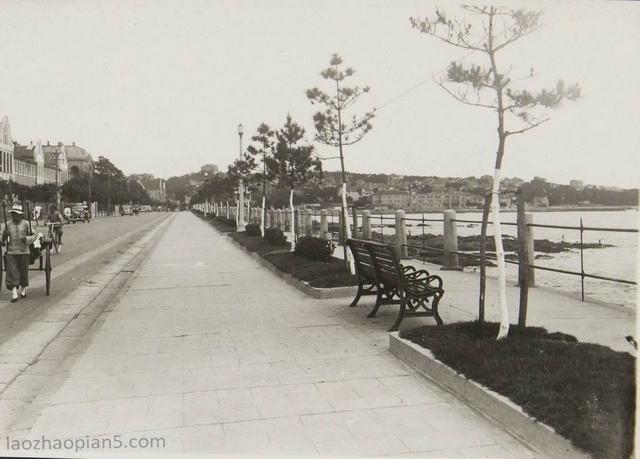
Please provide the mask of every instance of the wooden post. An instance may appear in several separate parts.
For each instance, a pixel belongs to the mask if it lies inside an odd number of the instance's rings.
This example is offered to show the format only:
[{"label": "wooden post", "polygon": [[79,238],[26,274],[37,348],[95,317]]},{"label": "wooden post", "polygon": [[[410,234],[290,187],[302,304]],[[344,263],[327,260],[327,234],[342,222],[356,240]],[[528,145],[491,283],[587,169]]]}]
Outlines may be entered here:
[{"label": "wooden post", "polygon": [[397,210],[395,214],[395,239],[396,253],[399,258],[408,258],[407,238],[405,216],[405,212],[402,210]]},{"label": "wooden post", "polygon": [[354,238],[358,238],[358,223],[357,210],[357,206],[353,204],[352,208],[352,212],[353,228],[352,237]]},{"label": "wooden post", "polygon": [[522,328],[526,327],[526,321],[528,301],[528,295],[529,253],[528,255],[529,245],[527,239],[527,228],[525,220],[525,203],[523,189],[519,188],[516,193],[517,199],[517,224],[518,246],[518,283],[520,287],[519,313],[518,322],[518,327]]},{"label": "wooden post", "polygon": [[371,212],[368,210],[364,210],[362,214],[362,225],[363,231],[362,238],[365,239],[371,239],[371,225],[370,218]]},{"label": "wooden post", "polygon": [[530,225],[533,224],[533,214],[530,212],[525,213],[525,220],[527,232],[528,258],[529,267],[528,278],[529,287],[535,287],[535,268],[532,268],[535,264],[534,238],[533,229]]},{"label": "wooden post", "polygon": [[312,213],[311,209],[307,209],[305,215],[305,222],[304,220],[305,228],[305,235],[308,236],[312,236],[313,225],[312,224]]},{"label": "wooden post", "polygon": [[443,246],[444,250],[443,259],[443,265],[442,270],[463,270],[459,265],[458,255],[452,252],[458,252],[457,229],[456,222],[454,221],[456,218],[456,212],[453,210],[446,210],[444,213],[443,240]]},{"label": "wooden post", "polygon": [[481,228],[480,251],[480,271],[479,314],[478,319],[481,324],[484,324],[485,312],[486,280],[486,236],[488,223],[488,219],[492,198],[492,193],[487,193],[485,196],[483,214]]}]

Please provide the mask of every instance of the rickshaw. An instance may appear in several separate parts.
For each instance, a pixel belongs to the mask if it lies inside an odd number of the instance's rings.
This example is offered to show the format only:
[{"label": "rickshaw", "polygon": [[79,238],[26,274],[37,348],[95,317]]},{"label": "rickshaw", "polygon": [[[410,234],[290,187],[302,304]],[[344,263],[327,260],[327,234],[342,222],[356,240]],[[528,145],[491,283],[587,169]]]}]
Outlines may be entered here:
[{"label": "rickshaw", "polygon": [[[51,273],[52,269],[51,262],[51,258],[52,238],[44,236],[40,239],[39,248],[37,243],[29,245],[30,255],[29,262],[30,266],[35,265],[37,260],[37,267],[29,268],[30,271],[45,271],[46,296],[50,295]],[[3,281],[2,277],[7,265],[6,260],[6,248],[4,243],[0,243],[0,289],[1,291]],[[31,209],[29,200],[24,202],[23,209],[26,207],[25,215],[27,216],[30,232],[33,233],[31,226]],[[7,221],[6,202],[2,201],[2,205],[4,217],[5,225]]]}]

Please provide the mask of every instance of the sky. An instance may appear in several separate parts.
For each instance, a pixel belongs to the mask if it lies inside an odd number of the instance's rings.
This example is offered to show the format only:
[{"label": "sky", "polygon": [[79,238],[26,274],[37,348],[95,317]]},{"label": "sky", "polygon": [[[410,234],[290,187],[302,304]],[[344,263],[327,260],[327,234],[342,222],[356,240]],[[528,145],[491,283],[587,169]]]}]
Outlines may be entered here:
[{"label": "sky", "polygon": [[[8,116],[14,141],[24,144],[37,141],[80,145],[95,157],[106,156],[126,174],[149,173],[165,179],[198,171],[203,164],[216,164],[223,172],[240,155],[239,122],[246,128],[241,147],[246,149],[261,122],[280,129],[288,116],[306,129],[306,138],[316,146],[326,171],[340,170],[336,149],[314,142],[313,113],[319,109],[307,100],[305,91],[315,86],[329,92],[333,87],[319,75],[336,52],[356,71],[348,84],[371,87],[346,116],[359,116],[376,107],[373,129],[359,142],[344,149],[346,169],[351,172],[454,177],[493,175],[497,141],[495,112],[459,103],[435,83],[451,62],[484,63],[483,57],[450,46],[411,28],[409,17],[433,16],[437,6],[462,18],[465,14],[456,3],[425,0],[172,0],[144,1],[0,0],[3,24],[0,28],[0,116]],[[500,53],[498,64],[523,77],[533,66],[537,76],[520,83],[531,90],[554,86],[557,79],[579,84],[584,97],[550,112],[550,120],[538,128],[509,138],[501,176],[530,180],[536,176],[564,185],[573,179],[600,186],[639,187],[640,160],[640,2],[532,1],[515,5],[544,10],[543,27]]]}]

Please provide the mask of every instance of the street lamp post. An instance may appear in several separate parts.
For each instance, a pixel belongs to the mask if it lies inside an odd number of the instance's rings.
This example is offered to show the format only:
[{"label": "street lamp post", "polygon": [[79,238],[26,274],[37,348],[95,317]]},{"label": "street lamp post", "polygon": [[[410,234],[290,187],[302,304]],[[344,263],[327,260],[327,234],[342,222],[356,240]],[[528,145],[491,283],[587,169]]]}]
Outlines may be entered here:
[{"label": "street lamp post", "polygon": [[[244,210],[244,190],[242,177],[240,177],[238,183],[238,218],[237,231],[240,232],[245,231]],[[242,161],[242,137],[244,132],[244,128],[242,124],[238,124],[237,130],[239,137],[239,160]]]},{"label": "street lamp post", "polygon": [[89,174],[88,182],[89,186],[88,191],[88,196],[89,212],[91,217],[94,217],[93,213],[92,198],[92,183],[93,167],[92,163],[90,163]]},{"label": "street lamp post", "polygon": [[107,195],[107,215],[110,216],[111,216],[110,202],[110,180],[111,172],[109,171],[107,176],[108,180]]},{"label": "street lamp post", "polygon": [[61,152],[60,147],[61,143],[59,143],[55,153],[56,157],[56,206],[59,211],[62,211],[61,206],[60,181],[59,175],[60,173],[60,168],[59,164]]},{"label": "street lamp post", "polygon": [[204,173],[205,189],[204,187],[205,195],[205,207],[204,212],[205,218],[209,212],[209,205],[208,194],[209,196],[208,187],[209,179],[208,175],[208,171],[205,171]]}]

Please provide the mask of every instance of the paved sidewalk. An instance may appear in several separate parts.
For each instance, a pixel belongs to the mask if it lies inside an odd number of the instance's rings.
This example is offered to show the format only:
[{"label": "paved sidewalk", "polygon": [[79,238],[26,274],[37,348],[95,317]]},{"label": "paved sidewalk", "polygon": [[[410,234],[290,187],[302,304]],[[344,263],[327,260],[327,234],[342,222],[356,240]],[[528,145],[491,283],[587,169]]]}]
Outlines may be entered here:
[{"label": "paved sidewalk", "polygon": [[[285,283],[201,220],[188,213],[179,213],[142,267],[123,299],[97,322],[86,350],[68,360],[66,380],[51,395],[35,422],[15,424],[10,439],[62,439],[71,437],[94,444],[96,438],[127,444],[132,440],[163,438],[166,447],[134,450],[163,457],[170,453],[201,453],[235,455],[412,455],[422,457],[540,457],[503,430],[412,370],[389,353],[387,329],[395,315],[393,310],[380,311],[376,319],[365,319],[371,303],[361,308],[346,308],[350,299],[311,299]],[[80,451],[78,456],[93,457],[106,454],[93,448]],[[74,456],[72,450],[48,451],[41,455]],[[429,319],[410,319],[403,326],[415,325]],[[109,450],[110,457],[125,450]]]}]

